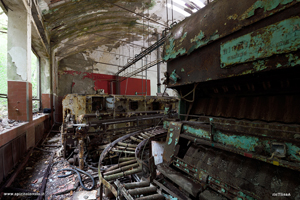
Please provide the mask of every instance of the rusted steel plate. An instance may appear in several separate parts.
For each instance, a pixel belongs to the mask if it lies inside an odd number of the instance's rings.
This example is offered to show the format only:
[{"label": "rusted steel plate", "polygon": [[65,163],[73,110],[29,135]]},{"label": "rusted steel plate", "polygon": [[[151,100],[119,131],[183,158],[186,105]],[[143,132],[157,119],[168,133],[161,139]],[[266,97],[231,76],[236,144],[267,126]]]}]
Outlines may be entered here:
[{"label": "rusted steel plate", "polygon": [[[300,118],[297,116],[300,111],[300,104],[298,103],[300,100],[300,95],[294,95],[261,96],[245,97],[239,97],[207,98],[201,98],[197,99],[197,103],[194,107],[190,114],[200,114],[204,113],[208,116],[222,117],[242,119],[256,120],[273,121],[289,123],[300,123]],[[294,132],[300,132],[298,127]]]},{"label": "rusted steel plate", "polygon": [[[296,51],[291,51],[287,53],[278,54],[265,58],[262,60],[257,60],[262,58],[259,57],[254,60],[243,63],[236,62],[234,67],[221,68],[221,59],[220,61],[221,53],[221,45],[250,33],[254,33],[260,29],[290,18],[299,17],[300,2],[293,5],[293,6],[283,10],[279,13],[277,13],[270,17],[262,20],[250,26],[245,27],[239,31],[229,35],[201,48],[196,49],[189,55],[181,56],[176,59],[168,61],[167,71],[169,76],[171,75],[179,77],[176,81],[169,81],[168,87],[173,87],[190,84],[198,82],[204,82],[232,77],[236,77],[251,74],[273,70],[273,71],[283,69],[294,67],[300,64],[300,57],[299,46]],[[297,28],[297,24],[295,24],[295,31]],[[235,3],[239,5],[240,1]],[[223,1],[215,1],[219,3]],[[282,45],[279,42],[278,45]]]},{"label": "rusted steel plate", "polygon": [[254,32],[245,35],[227,42],[221,45],[220,53],[221,65],[221,69],[231,65],[251,61],[262,58],[270,57],[274,54],[279,54],[297,50],[300,46],[300,17],[293,17],[271,25]]},{"label": "rusted steel plate", "polygon": [[215,1],[209,4],[195,14],[180,23],[173,28],[169,37],[166,41],[164,48],[164,53],[163,60],[168,61],[182,55],[189,54],[195,50],[208,44],[211,42],[224,37],[252,24],[287,8],[292,6],[298,2],[298,0],[286,0],[282,1],[278,0],[249,0],[245,1],[225,0]]},{"label": "rusted steel plate", "polygon": [[181,132],[182,123],[180,122],[170,122],[169,129],[168,128],[168,133],[165,146],[164,148],[163,159],[167,163],[171,161],[173,156],[174,156],[175,148],[178,143],[180,134]]},{"label": "rusted steel plate", "polygon": [[[291,195],[289,198],[293,199],[300,194],[299,188],[300,186],[300,180],[294,177],[298,176],[300,173],[291,169],[285,168],[279,168],[276,166],[260,161],[255,160],[228,152],[209,147],[202,148],[201,146],[192,145],[185,155],[183,159],[187,164],[197,163],[196,168],[197,166],[198,171],[204,171],[208,172],[209,178],[208,183],[215,183],[221,187],[220,190],[224,192],[229,192],[234,194],[241,195],[241,192],[246,195],[258,199],[268,199],[272,198],[272,193],[277,193],[278,191],[282,191]],[[289,182],[287,187],[284,182]]]}]

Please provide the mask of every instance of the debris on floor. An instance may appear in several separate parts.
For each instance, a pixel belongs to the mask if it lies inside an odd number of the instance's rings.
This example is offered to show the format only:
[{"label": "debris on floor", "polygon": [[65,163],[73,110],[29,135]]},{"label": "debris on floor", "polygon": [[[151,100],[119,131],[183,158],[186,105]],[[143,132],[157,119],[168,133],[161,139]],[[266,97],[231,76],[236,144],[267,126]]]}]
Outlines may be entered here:
[{"label": "debris on floor", "polygon": [[[5,193],[23,194],[11,196],[9,195],[5,195],[1,198],[5,200],[26,199],[36,199],[41,195],[41,199],[52,200],[50,199],[60,200],[83,199],[99,199],[99,195],[97,192],[97,188],[99,188],[98,174],[97,170],[86,169],[82,171],[73,166],[65,159],[58,154],[61,145],[60,142],[60,135],[59,128],[57,125],[56,129],[52,129],[48,136],[43,143],[34,149],[27,163],[23,169],[14,180],[11,186],[5,189]],[[90,191],[87,191],[83,188],[90,189]],[[78,176],[79,173],[80,179]]]}]

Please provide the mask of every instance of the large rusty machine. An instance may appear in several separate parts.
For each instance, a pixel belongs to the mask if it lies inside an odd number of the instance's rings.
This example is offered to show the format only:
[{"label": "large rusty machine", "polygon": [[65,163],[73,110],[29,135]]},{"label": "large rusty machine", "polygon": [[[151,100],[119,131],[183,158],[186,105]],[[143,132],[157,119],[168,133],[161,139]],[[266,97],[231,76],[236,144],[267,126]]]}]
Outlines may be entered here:
[{"label": "large rusty machine", "polygon": [[174,97],[146,96],[137,96],[107,95],[103,94],[93,95],[67,94],[62,102],[63,112],[63,124],[61,128],[62,153],[64,158],[67,158],[70,163],[78,165],[82,170],[86,163],[92,168],[96,167],[101,152],[109,143],[122,136],[132,131],[143,130],[143,129],[158,125],[163,123],[163,118],[170,117],[178,117],[178,103],[179,99]]},{"label": "large rusty machine", "polygon": [[[164,49],[163,57],[167,64],[166,82],[169,88],[176,89],[181,97],[179,119],[165,119],[163,128],[154,128],[130,133],[114,141],[102,152],[99,162],[99,177],[103,187],[112,192],[114,197],[120,199],[228,199],[300,199],[300,86],[300,0],[216,0],[175,26],[168,34]],[[119,147],[127,147],[127,153],[120,153],[118,158],[111,163],[105,161]],[[162,144],[159,149],[152,144]],[[156,162],[158,156],[162,161]]]}]

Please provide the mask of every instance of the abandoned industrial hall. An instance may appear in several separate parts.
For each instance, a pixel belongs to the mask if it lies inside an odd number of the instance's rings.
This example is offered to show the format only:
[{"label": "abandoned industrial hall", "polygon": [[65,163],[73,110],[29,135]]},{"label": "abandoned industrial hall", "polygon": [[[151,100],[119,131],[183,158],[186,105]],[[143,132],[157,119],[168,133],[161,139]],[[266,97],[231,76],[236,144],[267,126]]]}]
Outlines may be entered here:
[{"label": "abandoned industrial hall", "polygon": [[300,199],[300,15],[300,0],[0,0],[0,199],[7,200],[31,199],[38,200],[238,200]]}]

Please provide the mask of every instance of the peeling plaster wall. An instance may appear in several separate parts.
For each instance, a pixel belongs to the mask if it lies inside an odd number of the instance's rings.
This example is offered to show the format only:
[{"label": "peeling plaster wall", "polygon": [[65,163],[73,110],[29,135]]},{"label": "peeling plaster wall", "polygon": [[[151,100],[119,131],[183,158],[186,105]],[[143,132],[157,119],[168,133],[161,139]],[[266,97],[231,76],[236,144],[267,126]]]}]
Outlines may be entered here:
[{"label": "peeling plaster wall", "polygon": [[[106,93],[111,93],[110,81],[115,79],[115,73],[121,68],[117,66],[122,66],[126,65],[128,61],[141,51],[140,47],[134,48],[131,46],[125,45],[118,48],[109,49],[111,48],[106,46],[99,47],[92,51],[87,51],[70,56],[64,59],[60,60],[58,72],[59,77],[58,84],[58,95],[63,96],[70,93],[95,94],[95,90],[102,86]],[[122,81],[120,85],[121,94],[135,94],[135,92],[142,93],[142,87],[144,93],[146,90],[146,81],[145,83],[146,76],[144,71],[142,77],[142,72],[126,80]],[[147,70],[147,95],[151,95],[155,96],[157,92],[157,66],[155,65]],[[146,58],[139,61],[134,65],[127,69],[119,76],[122,76],[146,65]],[[153,51],[150,55],[147,56],[147,63],[154,62],[157,58],[157,51]],[[161,79],[165,76],[163,74],[166,70],[166,64],[161,62]],[[167,90],[170,96],[177,96],[172,90]],[[115,94],[115,83],[114,85],[113,91]],[[164,90],[164,86],[162,86],[162,93]],[[100,83],[100,79],[102,79],[102,83]],[[104,80],[107,83],[103,83]]]},{"label": "peeling plaster wall", "polygon": [[13,12],[8,12],[8,32],[9,30],[8,39],[8,43],[7,47],[8,53],[8,63],[7,69],[8,67],[7,74],[8,80],[21,81],[29,81],[30,83],[31,77],[31,48],[30,50],[31,45],[27,45],[31,43],[31,23],[30,18],[31,20],[31,15],[25,10],[17,10]]},{"label": "peeling plaster wall", "polygon": [[[114,73],[109,73],[107,68],[99,66],[95,66],[95,62],[89,57],[84,54],[76,54],[60,61],[59,65],[58,76],[58,96],[64,96],[71,93],[88,94],[95,94],[97,89],[104,89],[105,93],[110,94],[112,89],[112,93],[116,93],[115,84],[114,82],[112,86],[110,82],[115,80],[115,76]],[[142,84],[145,92],[146,88],[146,80],[135,78],[130,78],[126,81],[123,81],[121,85],[121,94],[134,95],[135,92],[142,93]],[[147,84],[148,96],[150,93],[151,87],[149,79]],[[114,68],[116,66],[111,66],[109,67]]]},{"label": "peeling plaster wall", "polygon": [[51,76],[50,71],[50,62],[48,58],[41,58],[41,92],[44,94],[50,94],[50,89],[51,87],[50,82],[51,84],[50,77],[51,79],[50,74]]}]

